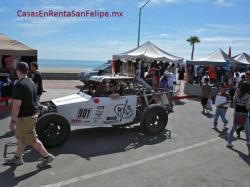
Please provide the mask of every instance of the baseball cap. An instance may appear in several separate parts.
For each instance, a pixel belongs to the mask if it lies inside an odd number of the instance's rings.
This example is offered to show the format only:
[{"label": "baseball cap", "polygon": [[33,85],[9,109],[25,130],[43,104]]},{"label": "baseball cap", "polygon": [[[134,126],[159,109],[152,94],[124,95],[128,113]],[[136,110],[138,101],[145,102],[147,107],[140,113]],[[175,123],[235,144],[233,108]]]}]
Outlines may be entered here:
[{"label": "baseball cap", "polygon": [[18,62],[16,68],[17,70],[24,71],[28,71],[29,69],[29,67],[27,63],[25,62]]}]

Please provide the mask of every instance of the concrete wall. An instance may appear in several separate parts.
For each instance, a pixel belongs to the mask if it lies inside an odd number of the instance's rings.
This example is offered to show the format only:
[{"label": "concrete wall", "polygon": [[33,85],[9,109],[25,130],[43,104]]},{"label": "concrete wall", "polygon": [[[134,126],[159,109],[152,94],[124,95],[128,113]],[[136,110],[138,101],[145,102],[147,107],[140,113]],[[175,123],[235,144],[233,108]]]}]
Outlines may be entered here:
[{"label": "concrete wall", "polygon": [[42,73],[42,76],[44,80],[79,80],[79,73]]}]

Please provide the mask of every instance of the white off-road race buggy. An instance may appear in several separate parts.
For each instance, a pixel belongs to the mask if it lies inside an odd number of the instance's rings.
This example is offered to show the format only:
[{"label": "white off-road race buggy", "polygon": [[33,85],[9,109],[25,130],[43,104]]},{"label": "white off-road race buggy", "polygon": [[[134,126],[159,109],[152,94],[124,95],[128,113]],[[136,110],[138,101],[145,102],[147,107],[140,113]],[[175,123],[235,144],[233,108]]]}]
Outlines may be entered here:
[{"label": "white off-road race buggy", "polygon": [[[55,147],[61,145],[68,139],[71,130],[71,126],[86,127],[102,127],[134,125],[140,123],[140,125],[146,133],[155,134],[162,132],[165,128],[168,122],[169,102],[169,92],[165,90],[155,92],[143,82],[138,84],[133,77],[117,76],[92,76],[85,84],[84,89],[75,94],[41,103],[38,121],[36,126],[36,130],[39,138],[47,147]],[[117,87],[118,96],[114,98],[111,97],[107,86],[110,82],[115,83]]]}]

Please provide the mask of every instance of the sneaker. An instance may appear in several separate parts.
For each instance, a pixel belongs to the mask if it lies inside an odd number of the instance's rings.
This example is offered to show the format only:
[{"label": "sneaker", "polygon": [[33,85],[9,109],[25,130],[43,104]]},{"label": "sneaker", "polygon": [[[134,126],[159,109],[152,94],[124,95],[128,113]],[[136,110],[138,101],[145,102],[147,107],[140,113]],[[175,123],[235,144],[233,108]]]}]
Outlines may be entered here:
[{"label": "sneaker", "polygon": [[49,166],[47,165],[53,161],[55,157],[51,154],[50,155],[49,153],[48,158],[42,158],[40,163],[37,164],[38,169],[39,168],[43,168],[47,166]]},{"label": "sneaker", "polygon": [[227,128],[228,122],[227,122],[225,123],[224,124],[224,128]]},{"label": "sneaker", "polygon": [[237,138],[241,139],[239,138],[241,138],[240,133],[240,132],[237,128],[236,130]]},{"label": "sneaker", "polygon": [[169,113],[174,113],[174,110],[173,109],[169,109]]},{"label": "sneaker", "polygon": [[16,158],[14,155],[14,157],[9,159],[5,159],[5,164],[10,165],[22,165],[23,164],[23,160],[20,156],[20,158]]},{"label": "sneaker", "polygon": [[233,148],[235,146],[231,143],[228,143],[226,146],[229,148]]}]

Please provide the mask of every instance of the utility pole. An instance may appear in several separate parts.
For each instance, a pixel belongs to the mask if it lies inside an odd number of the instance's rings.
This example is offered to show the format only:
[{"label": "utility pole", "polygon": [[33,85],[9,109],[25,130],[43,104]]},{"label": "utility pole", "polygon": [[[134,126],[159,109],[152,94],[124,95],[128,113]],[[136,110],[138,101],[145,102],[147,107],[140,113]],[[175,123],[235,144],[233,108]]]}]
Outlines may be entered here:
[{"label": "utility pole", "polygon": [[138,30],[138,34],[137,47],[139,47],[140,43],[140,31],[141,19],[141,15],[142,9],[152,0],[147,0],[139,9],[139,21]]}]

